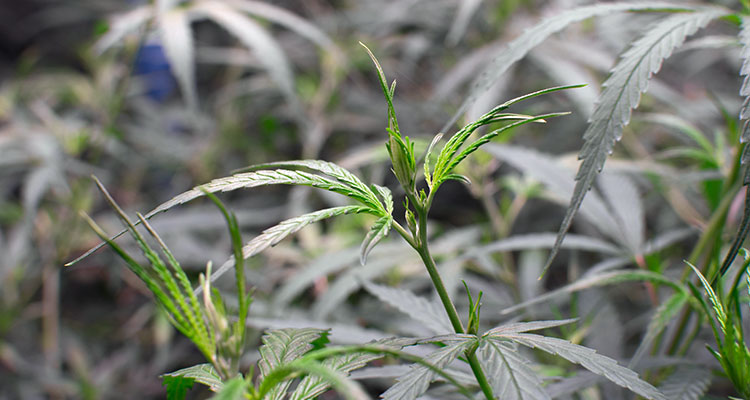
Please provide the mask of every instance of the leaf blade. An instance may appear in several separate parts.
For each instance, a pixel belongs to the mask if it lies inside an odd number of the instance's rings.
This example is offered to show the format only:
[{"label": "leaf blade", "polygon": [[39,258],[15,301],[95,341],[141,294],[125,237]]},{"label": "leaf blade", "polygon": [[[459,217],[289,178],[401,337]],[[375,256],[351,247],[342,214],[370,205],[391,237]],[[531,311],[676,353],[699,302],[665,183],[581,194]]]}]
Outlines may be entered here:
[{"label": "leaf blade", "polygon": [[687,37],[725,13],[717,9],[706,9],[701,11],[673,15],[658,23],[630,47],[624,54],[605,83],[597,105],[590,119],[589,125],[583,135],[584,144],[578,156],[582,161],[577,174],[574,192],[558,233],[556,243],[551,252],[542,273],[543,276],[549,268],[560,247],[561,242],[572,224],[573,218],[596,177],[603,167],[607,157],[622,134],[622,129],[629,121],[632,110],[639,104],[641,93],[646,91],[650,77],[660,69],[663,60],[669,57],[675,49],[681,45]]}]

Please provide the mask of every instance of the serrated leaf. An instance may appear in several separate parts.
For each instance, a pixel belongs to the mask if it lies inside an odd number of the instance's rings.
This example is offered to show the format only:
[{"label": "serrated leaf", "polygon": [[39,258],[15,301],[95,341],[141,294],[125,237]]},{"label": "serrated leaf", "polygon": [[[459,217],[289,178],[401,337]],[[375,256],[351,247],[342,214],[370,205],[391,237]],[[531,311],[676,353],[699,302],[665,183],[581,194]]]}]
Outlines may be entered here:
[{"label": "serrated leaf", "polygon": [[682,310],[688,299],[687,292],[677,292],[671,296],[668,300],[664,301],[656,310],[650,321],[645,334],[636,352],[629,363],[629,367],[633,367],[637,365],[640,360],[650,349],[651,345],[667,326],[678,314]]},{"label": "serrated leaf", "polygon": [[[321,210],[285,220],[278,224],[265,230],[260,234],[242,247],[243,258],[246,259],[258,254],[268,248],[275,245],[290,235],[295,233],[308,225],[331,217],[350,214],[367,213],[372,213],[372,209],[368,207],[358,206],[340,206]],[[233,256],[225,262],[211,275],[210,279],[212,282],[220,277],[236,264]]]},{"label": "serrated leaf", "polygon": [[181,8],[177,8],[158,13],[159,31],[166,56],[169,61],[170,68],[180,86],[180,88],[189,108],[193,110],[197,109],[198,103],[198,97],[196,91],[194,64],[194,50],[192,32],[190,28],[190,22],[186,10]]},{"label": "serrated leaf", "polygon": [[480,74],[473,84],[469,94],[463,102],[459,109],[441,131],[447,131],[479,96],[483,94],[514,64],[521,59],[532,49],[549,37],[570,25],[592,17],[601,16],[617,12],[630,11],[660,10],[667,11],[681,11],[690,10],[690,8],[664,2],[623,2],[617,3],[600,4],[582,7],[556,14],[524,32],[505,47],[501,49],[499,53]]},{"label": "serrated leaf", "polygon": [[510,340],[525,346],[538,349],[561,357],[573,363],[578,364],[592,372],[605,377],[617,385],[624,387],[648,399],[655,400],[667,400],[659,390],[639,378],[637,373],[618,364],[615,360],[597,353],[595,350],[560,339],[527,333],[520,333],[516,334],[492,335],[484,336],[489,340]]},{"label": "serrated leaf", "polygon": [[226,382],[220,392],[211,397],[210,400],[243,400],[244,396],[248,383],[244,380],[242,376],[236,376]]},{"label": "serrated leaf", "polygon": [[391,215],[387,215],[380,218],[375,222],[366,235],[360,247],[360,264],[365,266],[367,257],[370,252],[383,238],[387,236],[390,230],[393,219]]},{"label": "serrated leaf", "polygon": [[651,76],[659,70],[664,59],[670,56],[674,49],[680,46],[687,37],[726,12],[715,9],[706,9],[700,11],[676,14],[658,23],[632,45],[624,54],[605,83],[597,105],[590,119],[589,126],[583,135],[584,143],[578,158],[583,159],[577,174],[575,189],[558,234],[558,238],[542,273],[546,272],[559,249],[559,246],[570,227],[573,218],[615,144],[621,137],[623,128],[629,121],[632,110],[639,104],[641,93],[646,91]]},{"label": "serrated leaf", "polygon": [[499,335],[519,333],[551,328],[569,324],[578,321],[577,317],[572,319],[544,321],[521,322],[505,324],[491,329],[484,334],[486,335]]},{"label": "serrated leaf", "polygon": [[187,394],[187,391],[193,387],[195,379],[182,376],[162,375],[162,385],[166,386],[167,400],[184,400]]},{"label": "serrated leaf", "polygon": [[[413,364],[409,373],[397,379],[397,383],[392,386],[380,396],[385,400],[414,400],[425,392],[437,374],[425,366],[417,364]],[[452,341],[447,337],[440,338],[445,342],[446,346],[435,351],[424,358],[424,361],[438,368],[443,369],[450,363],[465,352],[470,347],[475,344],[475,338],[471,336],[462,336],[452,335],[453,339]]]},{"label": "serrated leaf", "polygon": [[[174,207],[205,195],[205,192],[213,193],[231,191],[243,188],[250,188],[277,184],[309,186],[326,190],[346,196],[372,208],[375,214],[379,216],[390,214],[383,211],[383,206],[372,191],[355,176],[344,169],[329,162],[314,160],[283,162],[291,166],[308,168],[323,171],[327,174],[331,173],[333,177],[340,177],[340,180],[306,172],[287,169],[268,170],[239,173],[226,177],[215,179],[204,185],[197,186],[190,190],[182,193],[163,203],[145,215],[145,220]],[[70,266],[85,258],[106,244],[101,243],[65,265]],[[115,240],[128,230],[122,230],[110,238]],[[360,186],[364,187],[364,191]]]},{"label": "serrated leaf", "polygon": [[283,329],[268,331],[262,338],[263,344],[260,349],[261,360],[259,362],[260,375],[259,378],[263,378],[275,368],[292,361],[300,357],[313,348],[312,342],[318,339],[324,331],[319,329],[309,328],[301,329]]},{"label": "serrated leaf", "polygon": [[[262,338],[263,345],[259,350],[261,358],[258,364],[260,371],[258,382],[262,382],[267,375],[276,368],[289,363],[299,358],[314,347],[312,343],[320,338],[324,331],[319,329],[309,328],[297,329],[285,328],[287,329],[274,330],[267,332]],[[291,383],[290,378],[289,379],[276,383],[266,396],[270,399],[282,399],[285,395]]]},{"label": "serrated leaf", "polygon": [[508,342],[489,340],[482,340],[477,353],[483,369],[493,390],[493,394],[497,399],[510,400],[543,400],[551,398],[543,388],[543,382],[539,375],[529,366],[529,361],[520,356],[517,349]]},{"label": "serrated leaf", "polygon": [[659,386],[662,393],[670,400],[701,400],[708,389],[712,379],[712,373],[710,369],[701,367],[691,366],[680,366]]},{"label": "serrated leaf", "polygon": [[[348,353],[327,358],[322,361],[322,365],[347,377],[350,371],[364,367],[367,363],[383,357],[383,354],[356,352],[354,353]],[[317,375],[307,375],[301,381],[288,400],[307,400],[312,399],[321,394],[330,387],[330,383],[325,381],[323,378]],[[390,338],[370,343],[383,346],[391,346],[395,349],[401,349],[404,345],[398,341]]]},{"label": "serrated leaf", "polygon": [[167,376],[174,377],[183,377],[193,379],[197,382],[207,386],[213,391],[218,392],[223,388],[223,384],[217,372],[211,364],[206,363],[204,364],[200,364],[162,375],[162,378]]},{"label": "serrated leaf", "polygon": [[363,285],[365,289],[385,303],[389,304],[417,321],[421,322],[435,334],[443,334],[454,331],[444,309],[439,305],[424,298],[415,295],[409,291],[403,289],[380,285],[375,284],[371,282],[364,282]]},{"label": "serrated leaf", "polygon": [[[360,198],[370,200],[364,203],[376,209],[382,208],[374,192],[355,175],[344,168],[334,163],[321,160],[291,160],[254,165],[242,169],[236,172],[249,172],[272,169],[294,169],[301,168],[308,169],[322,173],[336,179],[347,186],[354,192],[358,193]],[[389,189],[381,188],[387,191]]]}]

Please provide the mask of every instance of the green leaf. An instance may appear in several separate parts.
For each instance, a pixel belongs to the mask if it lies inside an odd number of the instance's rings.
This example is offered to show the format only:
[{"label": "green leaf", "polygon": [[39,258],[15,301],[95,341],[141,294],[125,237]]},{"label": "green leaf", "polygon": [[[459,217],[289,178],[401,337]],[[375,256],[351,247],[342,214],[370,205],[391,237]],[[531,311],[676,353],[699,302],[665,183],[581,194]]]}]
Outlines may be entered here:
[{"label": "green leaf", "polygon": [[334,163],[320,160],[294,160],[288,161],[275,162],[250,166],[234,172],[249,172],[272,169],[307,169],[322,173],[336,179],[347,186],[353,191],[357,193],[361,198],[370,200],[366,204],[375,209],[383,209],[382,205],[378,200],[374,192],[355,175],[344,168]]},{"label": "green leaf", "polygon": [[244,380],[242,376],[237,376],[227,381],[226,381],[223,387],[220,392],[211,397],[210,400],[242,400],[245,398],[244,395],[249,384]]},{"label": "green leaf", "polygon": [[[265,230],[259,235],[242,247],[242,254],[244,259],[251,257],[278,243],[287,237],[297,232],[308,225],[332,217],[342,215],[364,213],[372,213],[372,209],[367,207],[359,206],[340,206],[321,210],[285,220],[274,226]],[[235,257],[233,256],[220,266],[212,275],[210,279],[214,281],[235,265]]]},{"label": "green leaf", "polygon": [[[426,366],[417,364],[413,364],[409,373],[401,377],[397,378],[397,383],[392,386],[385,392],[380,397],[385,400],[414,400],[425,392],[437,374]],[[447,335],[440,337],[439,341],[443,342],[445,346],[431,353],[422,360],[427,363],[439,369],[443,369],[472,346],[476,344],[476,337],[467,335]]]},{"label": "green leaf", "polygon": [[365,265],[367,256],[370,252],[383,238],[387,236],[390,230],[393,219],[391,215],[387,215],[378,219],[367,234],[360,247],[360,261],[361,265]]},{"label": "green leaf", "polygon": [[190,378],[183,376],[162,375],[162,385],[166,386],[167,390],[167,400],[184,400],[187,394],[187,391],[193,387],[195,380],[194,378]]},{"label": "green leaf", "polygon": [[686,11],[692,8],[665,2],[621,2],[615,3],[599,4],[577,8],[556,14],[542,21],[532,28],[524,32],[505,47],[500,50],[498,54],[480,74],[473,84],[469,94],[457,111],[441,131],[447,131],[469,107],[483,94],[492,87],[499,78],[515,63],[520,60],[534,48],[552,35],[572,24],[592,17],[601,16],[624,11]]},{"label": "green leaf", "polygon": [[436,334],[444,334],[454,331],[445,311],[441,306],[422,297],[418,296],[407,290],[382,285],[378,285],[368,281],[364,281],[363,285],[366,290],[382,301],[394,307],[422,324]]},{"label": "green leaf", "polygon": [[698,268],[686,261],[689,267],[695,272],[704,288],[715,312],[715,316],[720,325],[722,332],[726,334],[727,328],[727,324],[728,318],[724,307],[721,301],[714,291],[711,285]]},{"label": "green leaf", "polygon": [[217,392],[221,391],[224,385],[215,369],[211,364],[206,363],[204,364],[200,364],[162,375],[161,378],[170,377],[174,377],[172,378],[180,377],[192,379],[199,383],[208,386],[212,391]]},{"label": "green leaf", "polygon": [[639,39],[626,51],[606,82],[590,120],[588,128],[583,134],[584,144],[579,156],[582,161],[576,177],[577,181],[574,192],[559,231],[557,239],[541,275],[547,271],[558,251],[565,235],[569,229],[573,218],[597,175],[603,167],[607,157],[622,134],[622,129],[629,121],[632,110],[639,104],[641,93],[646,91],[651,76],[659,70],[663,61],[691,34],[727,12],[717,9],[706,9],[700,11],[676,14],[658,23]]},{"label": "green leaf", "polygon": [[[364,366],[369,362],[383,357],[381,354],[365,353],[349,353],[328,358],[320,363],[327,368],[340,374],[346,376],[349,372]],[[319,375],[307,375],[302,379],[288,400],[306,400],[313,399],[327,390],[331,384]]]},{"label": "green leaf", "polygon": [[627,388],[643,397],[653,400],[667,400],[661,392],[648,383],[640,379],[634,371],[621,366],[614,360],[608,357],[598,354],[595,350],[560,339],[525,333],[516,334],[490,335],[485,336],[488,340],[497,341],[510,340],[525,346],[538,349],[561,357],[573,363],[578,364],[594,373],[605,377],[617,385]]},{"label": "green leaf", "polygon": [[[289,363],[297,359],[314,348],[312,343],[319,339],[324,332],[323,330],[311,328],[298,329],[286,328],[288,329],[273,330],[266,333],[262,338],[263,345],[260,349],[261,358],[258,364],[261,371],[257,381],[261,382],[276,368]],[[280,382],[271,382],[275,384],[268,394],[268,398],[273,399],[282,399],[292,381],[288,379]]]},{"label": "green leaf", "polygon": [[[745,201],[742,220],[739,225],[739,229],[729,251],[725,257],[719,272],[714,279],[715,280],[723,276],[728,271],[742,246],[750,230],[750,167],[746,166],[744,182],[742,183],[746,186]],[[746,149],[750,149],[750,146],[746,145]]]},{"label": "green leaf", "polygon": [[542,379],[529,365],[529,361],[523,358],[516,347],[509,342],[505,342],[489,340],[482,340],[477,353],[483,369],[493,390],[493,394],[499,399],[508,400],[544,400],[551,398],[544,389]]}]

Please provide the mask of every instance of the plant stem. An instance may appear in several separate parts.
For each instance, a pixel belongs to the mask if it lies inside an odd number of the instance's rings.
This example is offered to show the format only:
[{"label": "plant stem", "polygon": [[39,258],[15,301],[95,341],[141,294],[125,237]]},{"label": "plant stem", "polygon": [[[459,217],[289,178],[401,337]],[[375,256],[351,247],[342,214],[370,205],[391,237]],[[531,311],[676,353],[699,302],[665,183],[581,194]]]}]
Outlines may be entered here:
[{"label": "plant stem", "polygon": [[[466,332],[463,326],[457,311],[444,284],[429,250],[427,236],[427,214],[433,198],[433,192],[422,202],[417,202],[416,196],[409,196],[415,209],[419,226],[416,234],[411,234],[399,224],[394,221],[392,226],[417,251],[425,266],[446,312],[448,316],[455,333],[462,334]],[[491,387],[476,355],[476,349],[471,349],[465,353],[468,362],[483,393],[487,400],[494,400],[495,398]]]}]

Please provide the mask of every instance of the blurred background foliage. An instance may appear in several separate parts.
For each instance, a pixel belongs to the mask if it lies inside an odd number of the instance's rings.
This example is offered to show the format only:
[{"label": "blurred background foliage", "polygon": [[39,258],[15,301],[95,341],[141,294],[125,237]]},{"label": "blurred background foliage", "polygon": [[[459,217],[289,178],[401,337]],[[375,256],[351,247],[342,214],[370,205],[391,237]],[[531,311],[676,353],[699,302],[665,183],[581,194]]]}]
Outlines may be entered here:
[{"label": "blurred background foliage", "polygon": [[[97,175],[127,212],[145,211],[191,187],[250,164],[300,158],[318,158],[337,162],[375,183],[392,186],[396,182],[385,162],[385,107],[371,62],[357,42],[367,43],[397,85],[396,104],[402,131],[415,139],[421,152],[464,100],[472,81],[508,41],[542,18],[588,1],[566,0],[360,0],[208,1],[25,0],[4,2],[0,9],[0,389],[0,399],[97,399],[164,398],[158,375],[201,361],[197,350],[175,332],[150,300],[144,286],[108,251],[100,251],[69,269],[61,266],[99,242],[78,216],[79,209],[90,214],[112,233],[120,228],[95,189],[89,175]],[[485,293],[483,315],[489,325],[509,318],[501,310],[577,279],[593,268],[634,265],[660,272],[679,264],[719,200],[716,187],[729,171],[737,136],[739,48],[731,25],[713,24],[668,61],[651,86],[605,174],[610,191],[583,210],[565,250],[544,282],[535,280],[565,208],[572,189],[573,160],[602,81],[625,45],[655,16],[618,14],[572,26],[546,41],[501,78],[464,115],[467,122],[507,98],[554,85],[587,83],[587,88],[537,99],[520,112],[574,111],[542,127],[528,126],[493,145],[462,167],[474,184],[447,183],[433,209],[434,250],[456,299],[461,278]],[[415,335],[426,332],[360,288],[362,279],[377,279],[431,295],[419,262],[400,240],[391,240],[375,249],[366,268],[359,267],[357,247],[371,221],[364,215],[314,225],[250,261],[249,279],[257,298],[250,311],[255,337],[266,327],[331,326],[333,342],[354,343],[394,334]],[[583,317],[574,337],[608,356],[631,356],[660,295],[647,285],[630,284],[611,290],[592,289],[552,304],[527,309],[536,318]],[[209,260],[220,264],[230,255],[230,243],[218,211],[204,201],[158,216],[153,223],[185,267],[196,277]],[[238,216],[246,240],[284,218],[343,201],[339,197],[301,188],[267,188],[224,197]],[[602,398],[615,399],[624,394],[604,385]],[[695,358],[710,363],[710,354],[697,348]],[[742,210],[739,196],[730,221]],[[602,209],[616,216],[600,219]],[[375,391],[386,387],[374,380]]]}]

